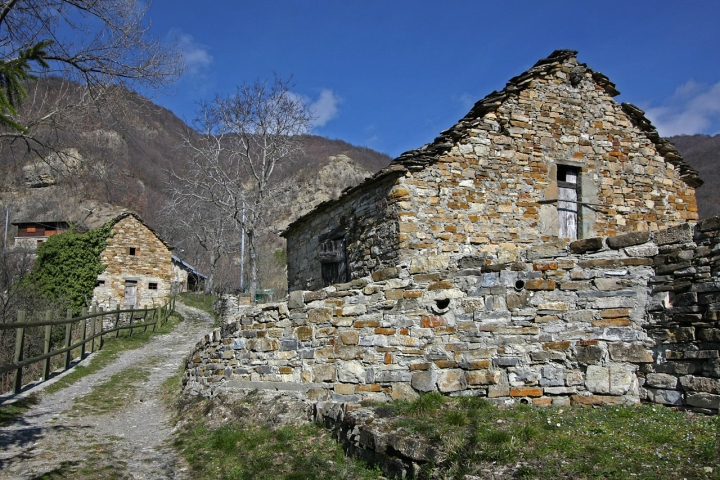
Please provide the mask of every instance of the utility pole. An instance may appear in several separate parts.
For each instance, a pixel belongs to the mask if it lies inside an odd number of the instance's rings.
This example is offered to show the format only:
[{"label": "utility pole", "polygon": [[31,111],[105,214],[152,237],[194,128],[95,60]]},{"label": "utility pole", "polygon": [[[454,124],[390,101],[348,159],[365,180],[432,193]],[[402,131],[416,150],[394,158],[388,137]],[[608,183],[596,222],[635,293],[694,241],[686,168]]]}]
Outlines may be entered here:
[{"label": "utility pole", "polygon": [[244,261],[245,239],[245,231],[244,227],[245,215],[245,207],[243,201],[242,206],[242,211],[241,234],[241,248],[240,271],[240,292],[243,293],[244,289]]},{"label": "utility pole", "polygon": [[3,251],[5,251],[7,247],[8,226],[9,220],[9,210],[10,209],[6,208],[6,216],[5,229],[3,247]]}]

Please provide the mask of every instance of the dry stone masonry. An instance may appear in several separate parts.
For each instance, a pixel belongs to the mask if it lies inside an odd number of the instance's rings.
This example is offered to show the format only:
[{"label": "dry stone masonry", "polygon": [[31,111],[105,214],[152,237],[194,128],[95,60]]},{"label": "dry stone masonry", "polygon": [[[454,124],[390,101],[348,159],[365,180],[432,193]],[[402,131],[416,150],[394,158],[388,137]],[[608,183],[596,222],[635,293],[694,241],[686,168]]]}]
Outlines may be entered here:
[{"label": "dry stone masonry", "polygon": [[294,390],[316,401],[353,402],[368,400],[411,399],[424,392],[481,396],[503,404],[570,405],[631,404],[646,401],[675,405],[716,413],[720,405],[720,329],[717,314],[720,303],[719,239],[720,219],[698,222],[694,188],[703,183],[669,143],[662,139],[638,108],[612,100],[618,92],[606,77],[577,62],[574,51],[557,51],[476,104],[469,114],[430,144],[400,156],[390,166],[291,224],[287,229],[290,296],[286,302],[243,307],[228,297],[222,327],[203,339],[188,360],[184,381],[186,391],[206,396],[236,389]]},{"label": "dry stone masonry", "polygon": [[716,413],[720,403],[720,338],[717,314],[720,304],[720,220],[716,218],[700,222],[695,229],[685,225],[658,232],[638,232],[607,238],[597,237],[571,242],[557,241],[520,250],[511,262],[499,262],[486,255],[421,257],[395,267],[376,271],[372,275],[315,291],[292,291],[288,302],[228,310],[223,327],[204,339],[189,358],[184,382],[188,391],[208,396],[232,388],[262,388],[305,391],[311,399],[345,402],[414,398],[418,393],[438,390],[449,395],[479,395],[504,403],[519,401],[541,405],[633,404],[642,400],[693,407]]},{"label": "dry stone masonry", "polygon": [[[456,254],[488,254],[511,258],[517,248],[544,243],[560,236],[563,212],[572,208],[577,238],[617,235],[626,232],[655,230],[698,219],[694,188],[702,184],[696,171],[684,163],[672,144],[660,138],[641,110],[629,104],[618,104],[612,97],[618,94],[611,82],[575,59],[575,51],[562,50],[537,63],[532,69],[511,80],[502,92],[494,92],[478,102],[468,115],[430,144],[399,156],[390,166],[351,189],[338,200],[324,203],[289,226],[284,233],[288,242],[288,279],[290,289],[314,290],[322,287],[320,244],[326,240],[345,238],[348,279],[365,277],[373,271],[421,255]],[[569,204],[560,202],[571,180],[576,200]]]}]

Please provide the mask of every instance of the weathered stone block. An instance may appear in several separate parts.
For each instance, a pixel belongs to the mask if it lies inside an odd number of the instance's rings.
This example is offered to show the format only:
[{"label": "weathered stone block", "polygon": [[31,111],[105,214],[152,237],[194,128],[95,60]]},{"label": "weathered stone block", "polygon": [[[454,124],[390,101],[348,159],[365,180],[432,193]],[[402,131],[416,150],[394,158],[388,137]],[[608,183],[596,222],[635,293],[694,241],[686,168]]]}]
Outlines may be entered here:
[{"label": "weathered stone block", "polygon": [[297,290],[290,292],[287,305],[289,309],[299,309],[304,308],[305,304],[304,296],[303,291]]},{"label": "weathered stone block", "polygon": [[624,344],[612,343],[608,345],[608,350],[612,359],[618,361],[636,363],[651,363],[654,361],[652,352],[645,349],[642,345],[636,344]]},{"label": "weathered stone block", "polygon": [[323,382],[336,382],[336,367],[333,365],[317,365],[313,367],[314,375],[314,381],[318,383]]},{"label": "weathered stone block", "polygon": [[273,351],[278,349],[278,342],[276,339],[266,338],[256,338],[248,341],[248,349],[260,352]]},{"label": "weathered stone block", "polygon": [[606,405],[622,405],[626,401],[621,397],[615,396],[593,395],[571,395],[571,405],[583,406]]},{"label": "weathered stone block", "polygon": [[607,243],[610,248],[614,249],[618,249],[643,244],[649,241],[650,233],[646,231],[644,232],[632,232],[612,237],[607,237]]},{"label": "weathered stone block", "polygon": [[468,385],[485,385],[496,384],[500,383],[501,375],[499,371],[485,370],[472,370],[465,373],[466,380]]},{"label": "weathered stone block", "polygon": [[429,392],[435,390],[437,379],[437,372],[434,370],[427,370],[423,371],[417,371],[412,373],[411,382],[411,386],[416,390],[423,392]]},{"label": "weathered stone block", "polygon": [[359,339],[359,335],[357,331],[351,330],[346,330],[339,332],[339,338],[343,344],[348,345],[357,345]]},{"label": "weathered stone block", "polygon": [[361,362],[354,361],[337,362],[337,373],[339,381],[345,383],[360,383],[366,378],[366,371]]},{"label": "weathered stone block", "polygon": [[306,341],[312,339],[313,335],[313,327],[308,325],[309,326],[300,326],[295,329],[295,335],[299,341]]},{"label": "weathered stone block", "polygon": [[684,405],[684,396],[682,392],[674,390],[647,388],[647,400],[653,403],[656,403],[670,405]]},{"label": "weathered stone block", "polygon": [[555,257],[562,256],[565,252],[567,244],[563,241],[556,241],[558,242],[547,243],[532,247],[526,251],[527,260],[534,260],[542,258]]},{"label": "weathered stone block", "polygon": [[688,393],[686,396],[686,403],[689,405],[702,408],[715,409],[720,409],[720,395],[716,395],[707,393]]},{"label": "weathered stone block", "polygon": [[538,387],[516,387],[510,388],[509,395],[512,397],[541,397],[543,394],[543,389]]},{"label": "weathered stone block", "polygon": [[693,241],[693,227],[688,223],[683,224],[654,232],[654,238],[656,243],[661,246],[676,243],[685,243]]},{"label": "weathered stone block", "polygon": [[604,246],[603,239],[604,238],[596,237],[573,241],[569,244],[569,248],[571,253],[578,254],[587,253],[585,252],[601,250]]},{"label": "weathered stone block", "polygon": [[534,279],[530,279],[525,282],[525,288],[528,290],[538,291],[542,290],[547,291],[555,290],[557,285],[555,281],[553,280]]},{"label": "weathered stone block", "polygon": [[325,308],[309,309],[307,313],[309,323],[327,323],[331,321],[332,315],[332,310]]},{"label": "weathered stone block", "polygon": [[677,377],[668,374],[660,373],[647,373],[646,378],[645,385],[649,387],[653,387],[657,388],[674,390],[677,387],[678,381]]},{"label": "weathered stone block", "polygon": [[393,400],[400,401],[413,401],[419,397],[418,393],[414,390],[410,384],[404,382],[400,383],[394,383],[391,385],[392,389],[391,395]]},{"label": "weathered stone block", "polygon": [[393,267],[394,268],[388,268],[380,270],[377,270],[372,273],[372,278],[375,282],[387,280],[398,277],[399,273],[397,268]]},{"label": "weathered stone block", "polygon": [[464,370],[454,369],[456,370],[444,370],[438,373],[437,384],[439,390],[444,393],[447,393],[466,389],[467,385]]},{"label": "weathered stone block", "polygon": [[695,377],[697,376],[688,375],[680,378],[680,383],[685,390],[690,390],[699,392],[703,392],[715,394],[720,394],[720,380],[715,378]]}]

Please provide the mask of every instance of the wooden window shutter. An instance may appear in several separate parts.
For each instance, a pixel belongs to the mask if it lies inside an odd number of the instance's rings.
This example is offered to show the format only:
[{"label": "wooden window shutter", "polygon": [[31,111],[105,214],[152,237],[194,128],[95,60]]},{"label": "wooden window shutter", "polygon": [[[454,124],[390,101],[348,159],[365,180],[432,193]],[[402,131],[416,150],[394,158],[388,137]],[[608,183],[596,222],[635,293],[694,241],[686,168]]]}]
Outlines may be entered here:
[{"label": "wooden window shutter", "polygon": [[579,206],[579,197],[578,192],[579,188],[579,169],[570,167],[558,166],[558,202],[557,206],[559,221],[559,237],[574,240],[578,240]]},{"label": "wooden window shutter", "polygon": [[343,283],[347,281],[347,266],[345,250],[345,238],[328,240],[321,242],[318,254],[321,264],[323,286],[327,286],[339,283]]}]

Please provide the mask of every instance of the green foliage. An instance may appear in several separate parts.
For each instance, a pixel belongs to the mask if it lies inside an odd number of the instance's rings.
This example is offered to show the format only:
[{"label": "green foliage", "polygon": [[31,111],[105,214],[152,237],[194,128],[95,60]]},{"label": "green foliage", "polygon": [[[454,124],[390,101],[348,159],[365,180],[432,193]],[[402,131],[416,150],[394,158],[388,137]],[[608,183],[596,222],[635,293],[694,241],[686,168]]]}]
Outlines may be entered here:
[{"label": "green foliage", "polygon": [[35,62],[43,68],[48,68],[46,47],[54,42],[46,39],[27,49],[18,52],[18,56],[12,59],[0,62],[0,124],[22,132],[26,131],[26,127],[16,122],[10,117],[17,114],[17,108],[28,95],[22,83],[28,80],[33,80],[37,78],[31,72],[31,62]]},{"label": "green foliage", "polygon": [[66,302],[76,315],[92,296],[93,290],[96,285],[98,275],[104,271],[105,267],[101,262],[101,254],[107,244],[107,239],[111,234],[112,223],[102,226],[84,233],[77,233],[73,230],[49,237],[37,250],[37,259],[32,271],[24,280],[25,285],[34,287],[40,294],[47,298],[55,301]]}]

